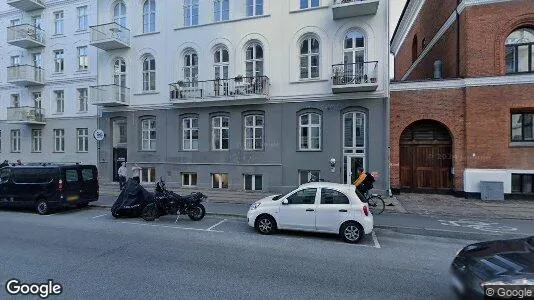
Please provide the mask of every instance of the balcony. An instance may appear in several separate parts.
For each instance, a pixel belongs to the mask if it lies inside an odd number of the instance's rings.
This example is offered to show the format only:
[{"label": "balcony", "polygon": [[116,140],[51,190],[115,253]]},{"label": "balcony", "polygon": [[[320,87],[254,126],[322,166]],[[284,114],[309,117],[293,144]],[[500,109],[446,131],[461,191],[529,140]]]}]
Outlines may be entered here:
[{"label": "balcony", "polygon": [[267,100],[269,93],[269,78],[266,76],[260,76],[256,77],[240,77],[225,79],[221,79],[193,82],[179,82],[170,84],[170,102],[177,104],[181,103],[204,102],[235,100]]},{"label": "balcony", "polygon": [[372,61],[370,62],[363,62],[347,64],[338,64],[332,66],[332,92],[335,93],[362,92],[367,92],[376,91],[378,87],[377,78],[377,61]]},{"label": "balcony", "polygon": [[89,89],[90,93],[90,100],[91,104],[99,106],[107,107],[124,106],[128,106],[130,97],[130,88],[120,86],[115,84],[110,85],[91,86]]},{"label": "balcony", "polygon": [[98,25],[94,26],[90,26],[91,32],[91,42],[90,44],[94,46],[103,50],[112,50],[126,48],[130,48],[130,30],[116,23],[110,23],[106,24]]},{"label": "balcony", "polygon": [[45,5],[44,0],[7,0],[7,4],[13,7],[23,11],[31,11],[39,9],[44,9]]},{"label": "balcony", "polygon": [[44,71],[42,68],[29,65],[16,65],[7,67],[7,82],[13,84],[21,86],[39,86],[44,85]]},{"label": "balcony", "polygon": [[46,121],[44,117],[44,110],[41,108],[27,106],[23,107],[7,107],[7,122],[12,123],[19,123],[33,125],[45,125]]},{"label": "balcony", "polygon": [[32,25],[28,24],[21,24],[7,27],[7,43],[21,48],[28,49],[45,46],[45,37],[46,39],[45,31]]},{"label": "balcony", "polygon": [[361,16],[368,15],[373,15],[377,12],[380,0],[335,0],[333,6],[332,4],[333,18],[334,20]]}]

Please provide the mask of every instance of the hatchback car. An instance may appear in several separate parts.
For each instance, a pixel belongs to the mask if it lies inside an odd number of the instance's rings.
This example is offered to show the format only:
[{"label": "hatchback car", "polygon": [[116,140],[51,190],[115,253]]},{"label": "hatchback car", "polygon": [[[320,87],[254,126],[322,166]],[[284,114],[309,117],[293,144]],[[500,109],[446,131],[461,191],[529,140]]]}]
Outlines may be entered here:
[{"label": "hatchback car", "polygon": [[247,214],[248,225],[257,229],[262,234],[272,234],[278,229],[287,230],[310,231],[339,234],[346,242],[356,243],[366,234],[370,234],[373,229],[373,217],[368,208],[367,204],[363,202],[357,193],[354,186],[327,182],[315,182],[302,185],[285,195],[269,196],[252,204]]}]

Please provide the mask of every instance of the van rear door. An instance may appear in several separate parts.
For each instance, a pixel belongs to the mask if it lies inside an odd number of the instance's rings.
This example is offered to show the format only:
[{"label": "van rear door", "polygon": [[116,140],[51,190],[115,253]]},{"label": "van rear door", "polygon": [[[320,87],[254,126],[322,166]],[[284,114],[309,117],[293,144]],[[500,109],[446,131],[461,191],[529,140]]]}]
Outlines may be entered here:
[{"label": "van rear door", "polygon": [[98,183],[98,176],[96,166],[91,166],[81,166],[82,182],[83,187],[82,190],[82,202],[89,202],[98,200],[98,188],[99,190]]},{"label": "van rear door", "polygon": [[80,200],[83,189],[79,169],[76,167],[66,167],[62,168],[63,178],[64,178],[63,183],[63,194],[65,198],[67,203],[76,204]]}]

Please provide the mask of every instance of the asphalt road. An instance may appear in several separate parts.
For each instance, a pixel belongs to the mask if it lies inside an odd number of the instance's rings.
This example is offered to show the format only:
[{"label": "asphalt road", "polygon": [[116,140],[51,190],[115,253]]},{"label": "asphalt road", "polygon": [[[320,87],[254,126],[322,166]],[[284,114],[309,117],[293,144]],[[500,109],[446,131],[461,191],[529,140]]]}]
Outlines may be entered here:
[{"label": "asphalt road", "polygon": [[[182,216],[178,220],[170,215],[150,224],[139,219],[113,219],[106,208],[89,208],[80,210],[71,210],[47,216],[40,216],[30,212],[0,211],[0,262],[0,282],[4,285],[11,277],[26,282],[45,282],[48,278],[63,285],[64,293],[48,299],[280,299],[451,299],[452,293],[449,288],[448,267],[457,250],[471,242],[466,240],[406,235],[385,230],[377,230],[375,236],[368,236],[358,245],[347,244],[330,235],[303,234],[286,232],[271,236],[259,235],[247,226],[243,219],[208,216],[199,223]],[[0,299],[9,298],[3,286],[0,292]]]}]

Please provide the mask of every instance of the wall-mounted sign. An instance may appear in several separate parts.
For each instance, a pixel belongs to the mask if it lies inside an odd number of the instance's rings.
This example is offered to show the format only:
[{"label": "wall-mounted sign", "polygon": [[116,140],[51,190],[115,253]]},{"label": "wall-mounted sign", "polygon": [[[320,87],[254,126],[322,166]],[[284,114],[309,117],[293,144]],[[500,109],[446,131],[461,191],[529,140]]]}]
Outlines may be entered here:
[{"label": "wall-mounted sign", "polygon": [[104,139],[105,135],[104,131],[100,129],[96,129],[93,134],[94,138],[98,141],[102,141]]}]

